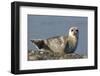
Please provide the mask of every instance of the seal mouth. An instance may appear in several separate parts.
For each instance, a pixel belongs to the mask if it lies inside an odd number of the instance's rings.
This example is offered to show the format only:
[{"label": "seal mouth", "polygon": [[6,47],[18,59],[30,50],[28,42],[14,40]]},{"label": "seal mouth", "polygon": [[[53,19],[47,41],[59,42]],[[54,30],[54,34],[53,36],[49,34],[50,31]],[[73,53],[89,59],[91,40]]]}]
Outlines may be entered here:
[{"label": "seal mouth", "polygon": [[77,34],[77,32],[72,33],[76,36]]}]

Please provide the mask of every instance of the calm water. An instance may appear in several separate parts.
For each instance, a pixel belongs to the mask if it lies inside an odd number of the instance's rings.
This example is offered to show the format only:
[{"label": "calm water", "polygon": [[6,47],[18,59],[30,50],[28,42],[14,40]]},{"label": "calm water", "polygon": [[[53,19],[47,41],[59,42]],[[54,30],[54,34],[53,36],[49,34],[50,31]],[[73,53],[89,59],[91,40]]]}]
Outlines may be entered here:
[{"label": "calm water", "polygon": [[28,15],[28,49],[36,49],[32,44],[30,40],[35,39],[44,39],[55,36],[63,35],[67,34],[66,35],[68,34],[68,29],[73,26],[78,27],[79,29],[79,41],[78,46],[76,50],[76,53],[87,55],[88,43],[87,44],[88,36],[87,38],[88,34],[88,19],[87,17],[83,17],[67,16],[51,16],[35,15]]}]

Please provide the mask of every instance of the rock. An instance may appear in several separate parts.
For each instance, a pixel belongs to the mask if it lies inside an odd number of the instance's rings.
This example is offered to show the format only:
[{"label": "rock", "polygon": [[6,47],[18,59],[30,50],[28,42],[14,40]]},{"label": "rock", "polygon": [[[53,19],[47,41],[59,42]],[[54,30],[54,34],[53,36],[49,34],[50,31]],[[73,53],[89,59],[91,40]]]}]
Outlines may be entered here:
[{"label": "rock", "polygon": [[67,59],[78,59],[83,58],[85,57],[78,54],[74,53],[61,55],[58,53],[54,53],[47,51],[41,51],[35,50],[31,50],[29,51],[28,52],[28,59],[29,61],[38,60],[54,60]]}]

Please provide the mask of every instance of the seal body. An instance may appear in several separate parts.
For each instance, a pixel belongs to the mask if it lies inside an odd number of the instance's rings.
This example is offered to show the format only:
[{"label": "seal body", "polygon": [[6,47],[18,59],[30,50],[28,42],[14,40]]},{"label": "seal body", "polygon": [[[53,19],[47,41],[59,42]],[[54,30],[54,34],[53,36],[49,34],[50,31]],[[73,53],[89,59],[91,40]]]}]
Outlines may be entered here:
[{"label": "seal body", "polygon": [[69,30],[69,34],[66,36],[58,36],[49,38],[42,40],[43,39],[39,40],[31,40],[33,44],[35,44],[36,45],[38,49],[40,49],[44,51],[48,50],[53,53],[56,53],[61,55],[69,53],[74,53],[75,49],[76,50],[78,42],[78,37],[79,31],[77,27],[71,27]]}]

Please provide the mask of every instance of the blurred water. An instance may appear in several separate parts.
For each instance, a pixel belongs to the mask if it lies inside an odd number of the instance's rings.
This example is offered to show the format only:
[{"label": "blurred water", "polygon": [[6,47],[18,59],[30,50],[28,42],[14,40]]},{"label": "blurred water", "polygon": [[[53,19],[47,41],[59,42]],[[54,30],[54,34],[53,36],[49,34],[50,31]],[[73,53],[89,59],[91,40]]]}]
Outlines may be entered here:
[{"label": "blurred water", "polygon": [[87,42],[88,38],[88,19],[87,17],[83,17],[67,16],[50,16],[44,15],[46,16],[40,15],[28,15],[28,49],[36,49],[32,44],[30,40],[35,39],[45,39],[50,37],[68,34],[68,29],[73,26],[78,27],[79,29],[79,39],[78,46],[76,50],[76,53],[80,54],[84,54],[85,56],[87,55],[88,47],[88,40]]}]

